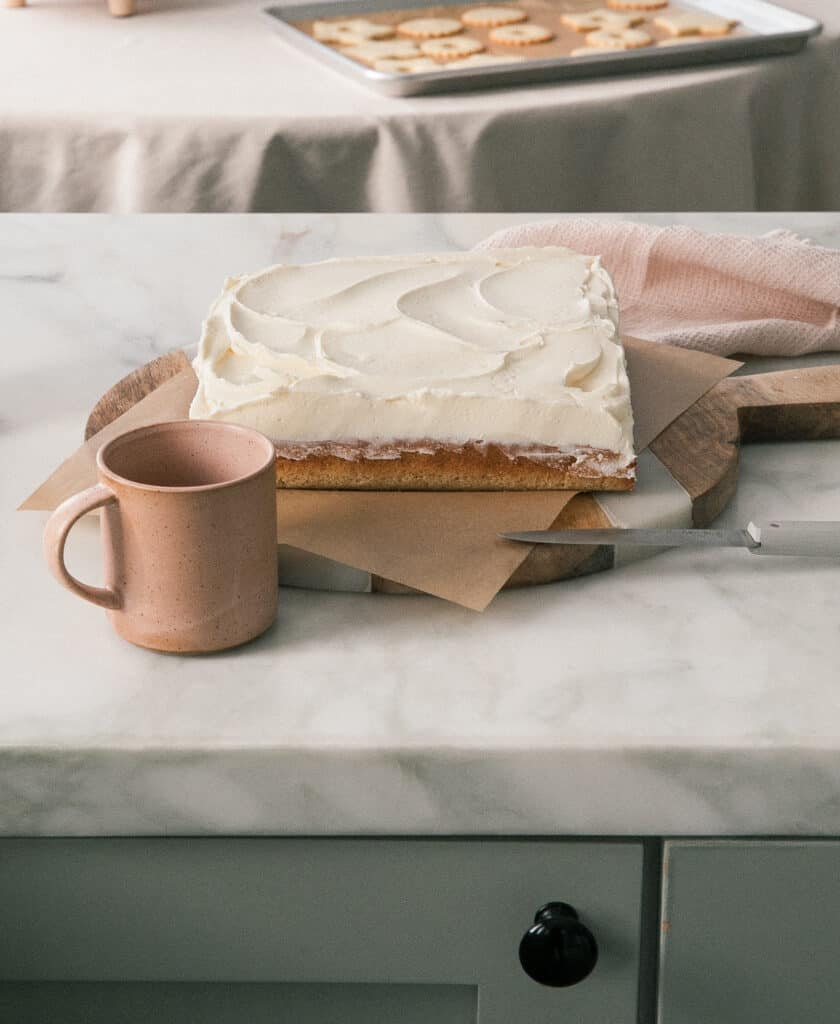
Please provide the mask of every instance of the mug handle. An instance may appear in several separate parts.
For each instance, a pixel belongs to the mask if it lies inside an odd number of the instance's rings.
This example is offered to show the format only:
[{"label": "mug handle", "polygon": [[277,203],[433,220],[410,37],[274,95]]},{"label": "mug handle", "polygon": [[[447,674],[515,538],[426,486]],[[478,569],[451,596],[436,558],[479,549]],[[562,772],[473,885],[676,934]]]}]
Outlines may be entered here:
[{"label": "mug handle", "polygon": [[108,488],[100,483],[67,499],[56,508],[46,525],[43,540],[44,552],[48,566],[57,580],[73,593],[101,607],[112,610],[120,608],[122,603],[121,596],[115,589],[94,587],[78,580],[68,570],[64,562],[64,551],[67,538],[71,528],[82,515],[99,508],[117,503],[117,496]]}]

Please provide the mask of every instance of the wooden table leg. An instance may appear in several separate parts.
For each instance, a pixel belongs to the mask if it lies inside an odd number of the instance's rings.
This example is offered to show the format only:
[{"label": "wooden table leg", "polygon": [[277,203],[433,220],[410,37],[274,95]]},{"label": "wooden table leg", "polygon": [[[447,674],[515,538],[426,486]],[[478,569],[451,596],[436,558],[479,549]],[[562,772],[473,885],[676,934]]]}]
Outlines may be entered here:
[{"label": "wooden table leg", "polygon": [[108,5],[111,15],[115,17],[126,17],[134,14],[136,10],[136,0],[108,0]]}]

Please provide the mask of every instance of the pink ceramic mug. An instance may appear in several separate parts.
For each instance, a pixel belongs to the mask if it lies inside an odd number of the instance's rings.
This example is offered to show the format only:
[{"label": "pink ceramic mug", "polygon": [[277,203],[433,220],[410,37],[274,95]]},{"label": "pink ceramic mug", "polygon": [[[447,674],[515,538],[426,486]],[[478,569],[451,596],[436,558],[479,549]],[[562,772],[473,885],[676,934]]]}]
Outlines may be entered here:
[{"label": "pink ceramic mug", "polygon": [[[98,484],[66,500],[55,510],[45,529],[44,545],[47,561],[55,577],[72,592],[106,609],[117,634],[136,644],[162,651],[207,652],[239,645],[263,633],[275,620],[278,595],[276,526],[275,451],[273,443],[256,431],[230,424],[188,420],[156,424],[130,431],[107,442],[97,453]],[[64,564],[64,547],[69,530],[82,515],[100,507],[106,587],[89,586],[71,575]]]}]

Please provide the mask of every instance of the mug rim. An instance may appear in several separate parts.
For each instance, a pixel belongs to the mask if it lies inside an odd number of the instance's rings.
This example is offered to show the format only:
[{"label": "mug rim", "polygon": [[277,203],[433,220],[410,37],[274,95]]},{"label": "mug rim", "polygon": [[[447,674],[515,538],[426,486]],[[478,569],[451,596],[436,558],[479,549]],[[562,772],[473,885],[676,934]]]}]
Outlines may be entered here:
[{"label": "mug rim", "polygon": [[[180,419],[159,422],[131,429],[113,437],[99,448],[96,455],[96,467],[106,479],[139,490],[160,493],[198,493],[219,490],[249,481],[267,470],[276,460],[276,449],[274,443],[265,435],[255,429],[237,424],[207,420]],[[236,477],[209,484],[174,486],[142,483],[114,472],[106,463],[109,450],[120,442],[138,435],[153,434],[163,429],[173,429],[177,431],[207,430],[241,434],[252,438],[268,449],[264,462],[254,470]]]}]

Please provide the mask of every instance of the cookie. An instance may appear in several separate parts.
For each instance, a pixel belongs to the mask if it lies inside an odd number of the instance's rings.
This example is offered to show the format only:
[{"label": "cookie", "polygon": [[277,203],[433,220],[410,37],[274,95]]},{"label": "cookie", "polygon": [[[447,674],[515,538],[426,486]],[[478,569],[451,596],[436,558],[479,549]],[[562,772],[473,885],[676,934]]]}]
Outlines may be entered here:
[{"label": "cookie", "polygon": [[525,58],[517,55],[502,55],[486,53],[477,53],[463,59],[449,62],[446,67],[453,68],[461,68],[482,67],[514,63],[520,63],[524,62]]},{"label": "cookie", "polygon": [[429,57],[422,56],[418,57],[401,59],[395,58],[386,58],[375,61],[373,65],[374,70],[391,74],[411,74],[439,70],[440,64]]},{"label": "cookie", "polygon": [[607,0],[607,7],[620,11],[631,10],[639,10],[646,11],[662,9],[668,6],[668,0]]},{"label": "cookie", "polygon": [[674,10],[654,17],[654,24],[676,36],[696,35],[719,36],[728,34],[739,22],[735,19],[730,19],[700,11]]},{"label": "cookie", "polygon": [[650,45],[654,41],[647,32],[637,29],[614,30],[604,28],[591,32],[586,37],[587,45],[595,48],[619,50],[633,49]]},{"label": "cookie", "polygon": [[392,58],[397,59],[404,59],[422,56],[420,50],[416,43],[409,40],[392,39],[381,41],[370,41],[354,47],[344,48],[342,52],[347,56],[367,64],[373,65],[377,60]]},{"label": "cookie", "polygon": [[414,18],[401,23],[397,27],[397,32],[402,35],[422,39],[430,39],[451,36],[461,32],[463,28],[461,22],[450,18]]},{"label": "cookie", "polygon": [[515,46],[536,44],[545,42],[553,38],[554,34],[548,29],[542,26],[528,23],[530,24],[517,24],[495,28],[489,34],[490,41],[501,45],[510,45]]},{"label": "cookie", "polygon": [[355,45],[371,40],[389,39],[396,33],[392,26],[379,24],[363,19],[349,19],[329,22],[317,21],[313,23],[312,33],[315,39],[322,42],[340,45]]},{"label": "cookie", "polygon": [[425,41],[420,44],[421,53],[438,61],[458,60],[480,52],[485,48],[479,40],[465,36],[454,38],[433,39]]},{"label": "cookie", "polygon": [[460,18],[465,25],[472,27],[485,27],[492,28],[520,22],[527,20],[528,16],[526,12],[520,9],[505,7],[498,7],[487,6],[483,7],[476,7],[466,11]]},{"label": "cookie", "polygon": [[563,24],[579,32],[591,31],[603,28],[622,30],[630,28],[644,21],[644,16],[637,13],[623,13],[602,8],[581,13],[563,14],[560,19]]}]

